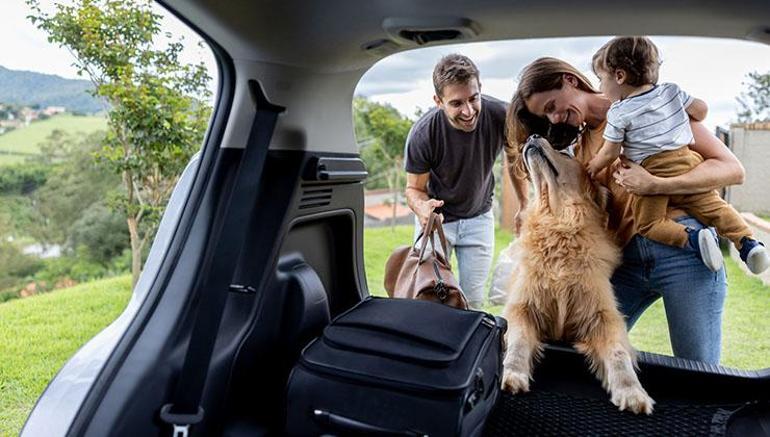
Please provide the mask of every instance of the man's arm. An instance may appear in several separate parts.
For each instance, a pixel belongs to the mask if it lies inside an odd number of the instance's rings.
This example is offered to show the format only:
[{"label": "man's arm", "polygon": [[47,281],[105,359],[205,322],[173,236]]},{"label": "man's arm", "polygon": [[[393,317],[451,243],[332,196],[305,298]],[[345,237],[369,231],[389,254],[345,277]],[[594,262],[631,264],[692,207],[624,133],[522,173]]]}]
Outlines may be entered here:
[{"label": "man's arm", "polygon": [[642,167],[621,157],[623,165],[617,168],[613,175],[616,181],[630,192],[639,195],[675,195],[703,193],[731,185],[742,184],[745,177],[745,171],[741,163],[723,143],[708,131],[702,123],[694,122],[691,126],[696,143],[689,147],[703,156],[704,161],[686,173],[678,176],[665,178],[652,175]]},{"label": "man's arm", "polygon": [[[407,183],[405,191],[405,196],[409,207],[415,214],[423,227],[426,225],[431,213],[435,208],[443,205],[443,200],[433,199],[429,198],[427,191],[427,186],[429,178],[429,173],[415,174],[407,172]],[[440,218],[443,222],[443,217],[441,214]]]}]

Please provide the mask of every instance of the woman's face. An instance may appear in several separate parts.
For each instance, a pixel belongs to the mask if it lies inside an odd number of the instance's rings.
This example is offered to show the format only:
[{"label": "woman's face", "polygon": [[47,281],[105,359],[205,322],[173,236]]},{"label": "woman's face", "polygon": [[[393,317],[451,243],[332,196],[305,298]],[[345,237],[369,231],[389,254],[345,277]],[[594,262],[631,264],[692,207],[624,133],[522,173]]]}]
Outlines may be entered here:
[{"label": "woman's face", "polygon": [[584,94],[577,86],[577,79],[573,76],[569,75],[565,75],[561,88],[532,94],[529,98],[525,99],[525,104],[528,111],[534,115],[548,119],[552,124],[565,123],[577,127],[581,126],[586,120],[586,103],[584,98]]}]

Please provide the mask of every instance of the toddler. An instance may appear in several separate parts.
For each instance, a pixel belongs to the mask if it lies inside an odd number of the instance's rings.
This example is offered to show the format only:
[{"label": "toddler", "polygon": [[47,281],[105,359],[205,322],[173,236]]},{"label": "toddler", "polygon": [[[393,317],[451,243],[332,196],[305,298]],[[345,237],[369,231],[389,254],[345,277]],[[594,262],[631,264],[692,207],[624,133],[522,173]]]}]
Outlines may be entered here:
[{"label": "toddler", "polygon": [[[594,55],[592,64],[594,71],[599,78],[601,92],[613,102],[607,114],[607,123],[603,133],[604,142],[598,153],[586,166],[592,178],[617,159],[621,153],[628,159],[641,165],[652,174],[661,177],[671,177],[686,173],[704,160],[687,146],[694,142],[689,120],[702,121],[707,114],[707,105],[701,100],[688,95],[676,85],[671,83],[657,84],[659,63],[658,49],[647,37],[617,37],[607,43]],[[631,205],[635,224],[640,235],[661,243],[681,247],[689,245],[699,253],[706,266],[714,272],[722,267],[723,259],[715,238],[708,229],[694,230],[667,218],[667,207],[681,208],[704,224],[715,227],[718,233],[733,242],[751,272],[759,273],[770,267],[770,258],[763,244],[755,239],[750,229],[735,209],[721,199],[715,190],[706,193],[668,196],[633,196]]]}]

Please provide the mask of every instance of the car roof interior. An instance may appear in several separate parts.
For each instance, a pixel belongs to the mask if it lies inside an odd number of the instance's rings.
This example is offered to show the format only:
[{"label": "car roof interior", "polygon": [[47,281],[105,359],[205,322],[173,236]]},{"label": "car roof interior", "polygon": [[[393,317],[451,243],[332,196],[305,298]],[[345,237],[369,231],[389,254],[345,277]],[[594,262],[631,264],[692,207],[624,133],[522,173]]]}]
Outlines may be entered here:
[{"label": "car roof interior", "polygon": [[[770,8],[766,2],[758,0],[736,3],[713,1],[640,1],[634,0],[619,2],[590,0],[577,3],[552,1],[517,1],[497,0],[473,2],[458,0],[436,1],[397,1],[381,0],[367,1],[365,7],[355,0],[324,2],[273,1],[234,1],[224,2],[167,0],[168,4],[194,24],[203,28],[236,59],[267,62],[329,73],[357,70],[368,67],[387,54],[387,50],[373,54],[366,52],[367,45],[382,39],[394,41],[391,52],[413,48],[419,45],[397,34],[394,28],[412,29],[450,27],[461,17],[471,21],[477,35],[468,35],[465,41],[479,41],[528,38],[605,35],[637,33],[641,34],[696,35],[716,37],[745,38],[770,26]],[[395,22],[389,30],[387,20]]]},{"label": "car roof interior", "polygon": [[[737,3],[717,1],[584,1],[580,2],[491,0],[470,2],[459,0],[435,1],[404,1],[376,0],[363,3],[352,0],[315,2],[246,0],[222,2],[210,0],[165,0],[167,6],[219,44],[234,60],[236,76],[260,76],[269,98],[289,109],[272,142],[271,149],[320,150],[357,153],[352,131],[351,100],[357,83],[365,71],[379,60],[391,54],[428,45],[513,39],[624,34],[702,36],[770,41],[770,3],[760,0]],[[242,147],[243,137],[232,133],[238,131],[231,120],[222,147]],[[246,96],[236,90],[234,107],[245,106]],[[519,73],[511,70],[511,78]]]}]

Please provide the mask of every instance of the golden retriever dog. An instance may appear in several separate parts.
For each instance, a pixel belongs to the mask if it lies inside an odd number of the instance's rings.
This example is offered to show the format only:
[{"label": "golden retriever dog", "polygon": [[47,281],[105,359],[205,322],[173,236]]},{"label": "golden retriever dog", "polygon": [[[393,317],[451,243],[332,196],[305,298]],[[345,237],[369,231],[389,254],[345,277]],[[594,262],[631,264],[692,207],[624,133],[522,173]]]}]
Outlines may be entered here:
[{"label": "golden retriever dog", "polygon": [[522,158],[534,186],[535,195],[530,203],[520,237],[513,245],[514,265],[507,302],[503,314],[509,325],[502,388],[513,393],[529,391],[533,360],[540,357],[544,340],[567,341],[587,357],[590,367],[611,396],[611,402],[623,410],[651,414],[654,402],[642,387],[635,372],[635,352],[629,342],[624,320],[617,307],[610,278],[621,259],[620,251],[606,229],[606,190],[593,183],[580,163],[564,153],[556,151],[544,138],[534,135],[527,140],[522,150]]}]

